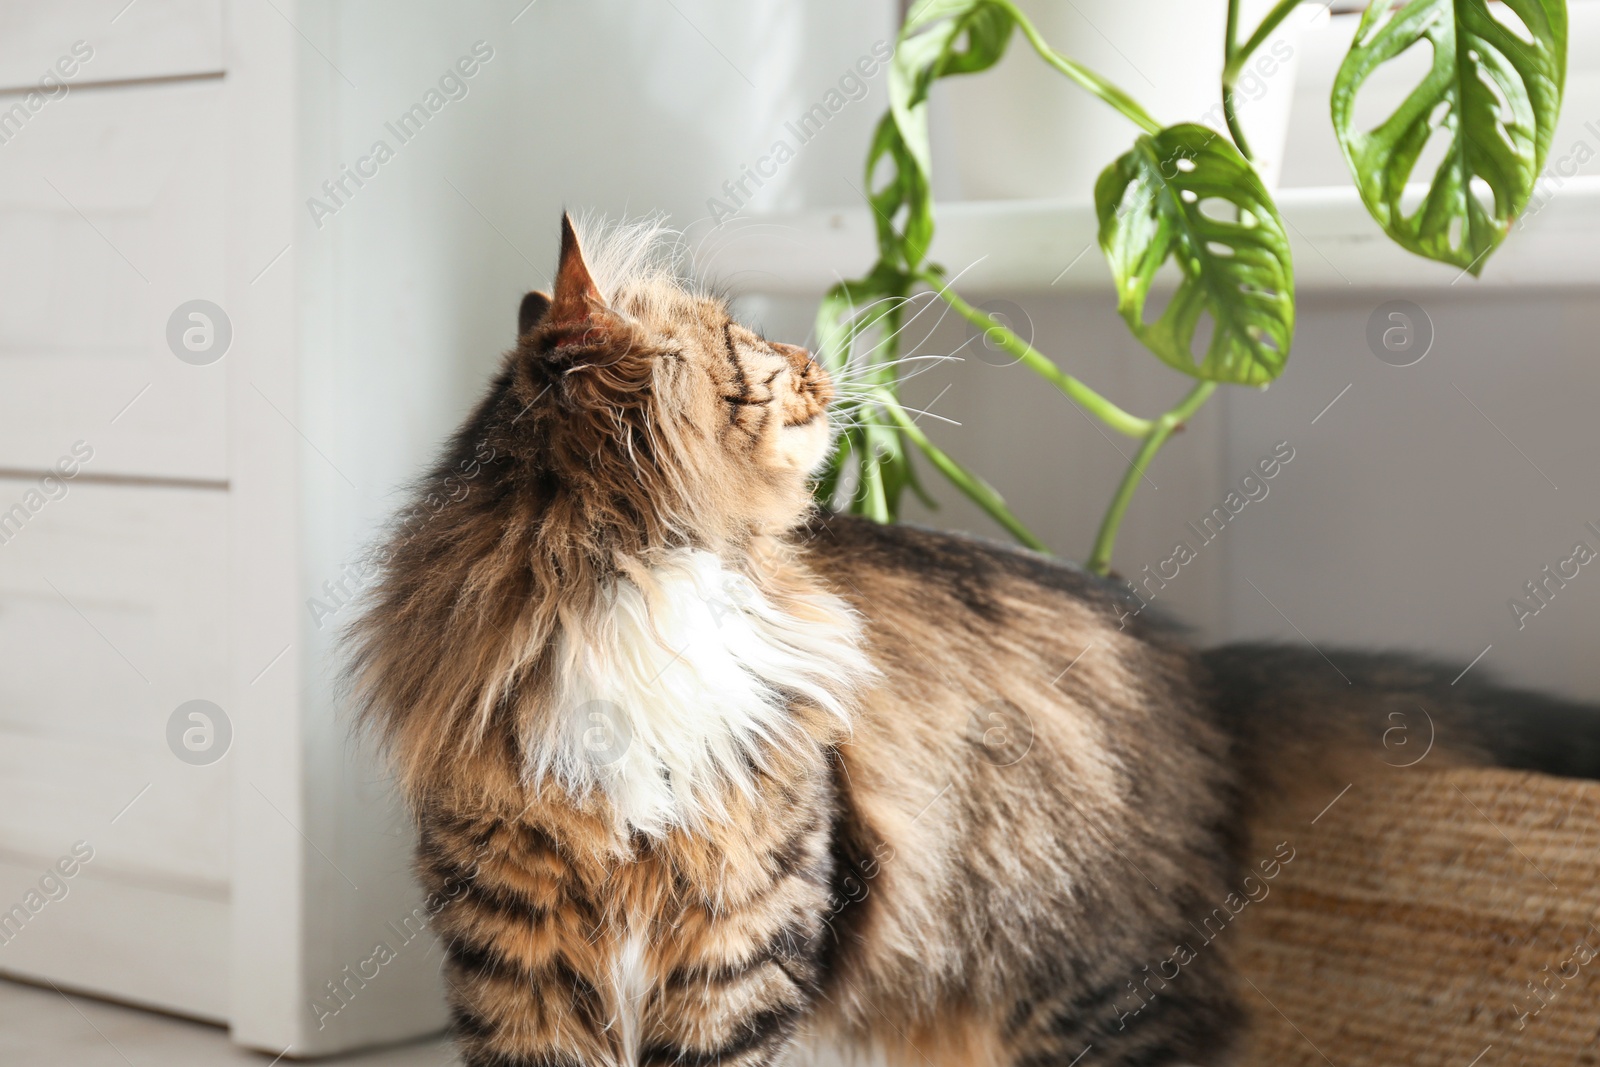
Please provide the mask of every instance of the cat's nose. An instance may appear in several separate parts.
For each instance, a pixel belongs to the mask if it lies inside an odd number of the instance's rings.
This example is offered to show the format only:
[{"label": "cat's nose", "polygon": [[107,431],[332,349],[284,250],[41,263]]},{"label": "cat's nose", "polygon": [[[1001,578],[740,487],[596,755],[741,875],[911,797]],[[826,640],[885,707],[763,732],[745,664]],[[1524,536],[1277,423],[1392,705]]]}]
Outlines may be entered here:
[{"label": "cat's nose", "polygon": [[772,343],[774,350],[787,359],[793,373],[796,391],[820,407],[826,407],[834,400],[834,392],[831,380],[820,364],[815,360],[809,351],[799,346],[779,343]]}]

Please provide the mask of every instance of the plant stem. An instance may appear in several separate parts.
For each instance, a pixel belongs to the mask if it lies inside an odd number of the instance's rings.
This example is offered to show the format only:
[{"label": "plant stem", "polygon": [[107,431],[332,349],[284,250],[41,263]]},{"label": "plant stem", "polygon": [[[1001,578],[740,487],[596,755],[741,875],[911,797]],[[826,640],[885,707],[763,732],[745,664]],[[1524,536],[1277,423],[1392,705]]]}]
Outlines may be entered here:
[{"label": "plant stem", "polygon": [[1201,382],[1176,406],[1155,420],[1143,443],[1131,462],[1106,512],[1085,567],[1092,572],[1102,575],[1108,574],[1114,545],[1122,521],[1140,480],[1150,463],[1174,431],[1186,422],[1206,401],[1216,388],[1216,382]]},{"label": "plant stem", "polygon": [[1234,97],[1234,86],[1238,71],[1235,62],[1237,36],[1239,0],[1228,0],[1224,55],[1224,68],[1221,81],[1221,89],[1225,123],[1236,146],[1248,162],[1252,154],[1236,116]]},{"label": "plant stem", "polygon": [[1021,543],[1037,551],[1048,552],[1049,548],[1010,512],[999,493],[985,482],[973,476],[932,443],[890,392],[884,389],[878,400],[903,433],[915,443],[935,466],[954,484]]},{"label": "plant stem", "polygon": [[863,440],[865,447],[862,451],[859,467],[861,482],[860,492],[865,514],[875,522],[888,523],[892,518],[885,492],[882,468],[878,456],[868,435]]},{"label": "plant stem", "polygon": [[[1236,38],[1231,28],[1228,43],[1230,48],[1225,55],[1224,81],[1230,84],[1236,80],[1244,65],[1253,54],[1303,0],[1280,0],[1264,19],[1251,36],[1241,47],[1231,48]],[[1234,10],[1237,0],[1230,0],[1230,26],[1234,20]]]},{"label": "plant stem", "polygon": [[1236,146],[1248,161],[1253,156],[1237,119],[1234,102],[1235,84],[1247,61],[1302,0],[1279,0],[1248,40],[1241,46],[1237,44],[1238,32],[1238,0],[1229,0],[1224,55],[1225,60],[1222,78],[1222,91],[1225,121]]},{"label": "plant stem", "polygon": [[1225,122],[1235,145],[1246,161],[1253,161],[1253,155],[1236,114],[1234,106],[1234,90],[1232,85],[1225,83],[1222,90]]},{"label": "plant stem", "polygon": [[1052,361],[1008,329],[996,323],[992,317],[973,307],[946,285],[938,275],[930,271],[918,273],[918,278],[927,284],[958,313],[1035,372],[1055,385],[1060,391],[1094,415],[1110,428],[1127,436],[1143,438],[1150,433],[1154,425],[1151,421],[1128,413],[1082,382],[1060,370]]},{"label": "plant stem", "polygon": [[1050,46],[1026,17],[1010,0],[997,0],[999,6],[1006,8],[1033,47],[1045,61],[1150,133],[1158,132],[1162,127],[1132,97],[1099,75],[1062,55]]}]

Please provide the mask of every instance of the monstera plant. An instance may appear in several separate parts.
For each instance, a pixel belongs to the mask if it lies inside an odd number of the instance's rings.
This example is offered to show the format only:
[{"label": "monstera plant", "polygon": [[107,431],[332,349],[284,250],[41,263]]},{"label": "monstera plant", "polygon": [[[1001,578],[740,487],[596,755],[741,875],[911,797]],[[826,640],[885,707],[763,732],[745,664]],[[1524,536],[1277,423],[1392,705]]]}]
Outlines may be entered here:
[{"label": "monstera plant", "polygon": [[[816,489],[821,500],[882,521],[892,521],[907,489],[928,500],[912,461],[916,452],[1021,542],[1044,549],[993,488],[939,448],[901,403],[899,346],[910,297],[927,291],[1111,430],[1140,443],[1110,503],[1085,565],[1107,574],[1118,529],[1143,473],[1162,446],[1222,384],[1261,386],[1284,371],[1294,335],[1295,291],[1290,245],[1274,199],[1255,171],[1234,111],[1234,85],[1249,60],[1302,0],[1280,0],[1249,35],[1241,38],[1237,0],[1229,0],[1221,89],[1227,134],[1196,124],[1162,125],[1125,92],[1051,47],[1011,0],[918,0],[906,16],[889,74],[890,107],[876,128],[866,162],[868,196],[876,225],[879,259],[863,277],[836,285],[823,300],[817,319],[818,348],[849,388],[841,442]],[[957,293],[944,267],[928,259],[935,227],[928,122],[928,91],[939,78],[978,73],[994,65],[1018,34],[1049,66],[1124,115],[1137,130],[1128,151],[1105,168],[1093,188],[1099,243],[1112,271],[1120,312],[1134,336],[1157,358],[1196,383],[1175,407],[1150,419],[1125,411]],[[1528,202],[1548,151],[1561,102],[1566,67],[1567,21],[1565,0],[1374,0],[1363,16],[1333,86],[1331,120],[1368,212],[1394,241],[1411,252],[1478,274]],[[1394,112],[1369,131],[1356,126],[1353,101],[1372,73],[1414,47],[1432,48],[1431,69]],[[1147,316],[1158,269],[1176,266],[1177,286],[1157,315]],[[1439,138],[1446,149],[1432,174],[1417,171],[1424,149]]]}]

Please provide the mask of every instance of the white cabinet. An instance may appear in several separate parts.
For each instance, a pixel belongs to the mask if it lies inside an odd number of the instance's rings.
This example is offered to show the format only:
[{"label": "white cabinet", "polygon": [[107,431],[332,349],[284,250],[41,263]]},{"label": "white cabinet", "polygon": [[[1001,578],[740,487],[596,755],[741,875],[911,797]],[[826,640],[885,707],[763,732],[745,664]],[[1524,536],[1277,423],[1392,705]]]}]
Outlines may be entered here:
[{"label": "white cabinet", "polygon": [[6,385],[0,392],[0,469],[47,469],[78,438],[96,449],[85,473],[226,481],[225,365],[196,366],[173,357],[165,335],[172,310],[195,298],[226,304],[228,89],[220,78],[107,88],[83,87],[48,105],[0,149],[0,249],[0,362]]},{"label": "white cabinet", "polygon": [[[0,900],[8,910],[20,902],[28,917],[0,918],[0,969],[222,1022],[228,1018],[227,973],[230,869],[229,764],[191,765],[174,758],[164,738],[172,711],[192,698],[224,701],[228,689],[225,617],[226,493],[214,490],[74,482],[0,546]],[[27,897],[54,870],[60,897],[33,911]],[[37,487],[36,483],[0,477],[0,499],[9,505]],[[90,856],[66,879],[55,865],[76,851]]]},{"label": "white cabinet", "polygon": [[[0,6],[0,737],[0,971],[227,1025],[241,1044],[309,1056],[439,1030],[445,1023],[435,950],[421,940],[352,999],[329,988],[420,902],[409,875],[409,836],[377,769],[361,756],[336,705],[332,645],[305,608],[325,565],[364,537],[342,515],[386,512],[408,455],[375,467],[345,452],[370,489],[358,506],[326,490],[326,479],[354,494],[319,451],[319,417],[338,402],[312,363],[332,346],[325,295],[343,274],[371,269],[314,229],[303,205],[332,154],[321,117],[344,84],[312,41],[328,41],[332,5],[259,0],[74,0]],[[455,418],[446,403],[433,415],[426,400],[405,410],[359,405],[331,416],[372,441]],[[330,548],[329,526],[350,531]]]},{"label": "white cabinet", "polygon": [[[224,70],[223,0],[51,0],[50,4],[13,2],[0,6],[0,90],[34,89],[49,71],[72,84],[126,82],[221,74]],[[63,56],[81,60],[56,66]]]},{"label": "white cabinet", "polygon": [[121,14],[105,2],[0,7],[0,400],[0,910],[0,970],[211,1020],[228,1021],[233,827],[229,761],[183,762],[168,747],[168,719],[189,700],[231,703],[226,363],[199,366],[174,357],[164,337],[170,311],[192,298],[226,301],[226,247],[229,239],[227,121],[230,96],[222,77],[221,2],[150,2]]}]

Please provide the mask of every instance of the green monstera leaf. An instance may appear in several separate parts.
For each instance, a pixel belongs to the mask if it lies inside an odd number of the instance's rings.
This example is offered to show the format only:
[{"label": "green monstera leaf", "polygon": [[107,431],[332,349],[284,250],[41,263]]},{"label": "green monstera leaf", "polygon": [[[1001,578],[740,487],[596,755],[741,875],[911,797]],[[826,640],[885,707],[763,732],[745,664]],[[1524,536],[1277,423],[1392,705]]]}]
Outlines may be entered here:
[{"label": "green monstera leaf", "polygon": [[[1226,138],[1198,124],[1180,124],[1145,136],[1100,175],[1095,191],[1100,243],[1113,272],[1119,309],[1135,336],[1159,358],[1182,372],[1206,381],[1253,385],[1267,383],[1281,374],[1290,350],[1294,323],[1293,269],[1289,244],[1277,207],[1251,166]],[[1179,282],[1167,305],[1153,322],[1144,319],[1158,270],[1171,258],[1179,269]],[[1209,313],[1213,329],[1203,355],[1193,353],[1202,317]]]},{"label": "green monstera leaf", "polygon": [[[1415,253],[1478,273],[1529,200],[1550,145],[1560,106],[1566,69],[1567,19],[1565,0],[1504,0],[1504,8],[1522,24],[1514,28],[1494,16],[1486,0],[1414,0],[1395,12],[1389,3],[1374,3],[1367,9],[1336,79],[1331,100],[1334,129],[1369,213],[1397,243]],[[1376,69],[1425,40],[1432,49],[1432,65],[1427,75],[1390,116],[1370,132],[1354,128],[1354,103],[1359,91]],[[1447,152],[1432,176],[1414,175],[1429,184],[1421,204],[1407,214],[1401,198],[1431,137],[1444,136]]]},{"label": "green monstera leaf", "polygon": [[[929,88],[941,77],[979,72],[993,66],[1003,55],[1015,24],[1010,7],[992,0],[922,0],[908,11],[888,74],[890,109],[877,127],[867,159],[867,180],[875,213],[882,255],[891,262],[902,261],[912,271],[921,265],[933,237],[934,224],[930,187],[931,161],[927,109]],[[874,187],[873,179],[885,158],[894,164],[888,182]],[[894,227],[901,208],[906,209],[900,233]]]},{"label": "green monstera leaf", "polygon": [[[879,261],[865,277],[833,286],[819,308],[815,331],[821,357],[851,394],[835,405],[836,418],[844,427],[814,490],[821,501],[836,502],[852,466],[856,474],[847,507],[885,522],[896,516],[901,496],[908,490],[933,506],[913,467],[908,440],[981,506],[1003,508],[997,494],[939,450],[907,420],[894,397],[895,367],[904,305],[915,285],[915,272],[924,267],[934,228],[927,102],[931,85],[939,78],[982,71],[1001,59],[1015,25],[1015,12],[1005,0],[920,0],[908,11],[888,73],[890,107],[876,127],[866,161],[867,197],[873,211],[880,252]],[[1006,512],[1005,521],[1022,529]]]}]

